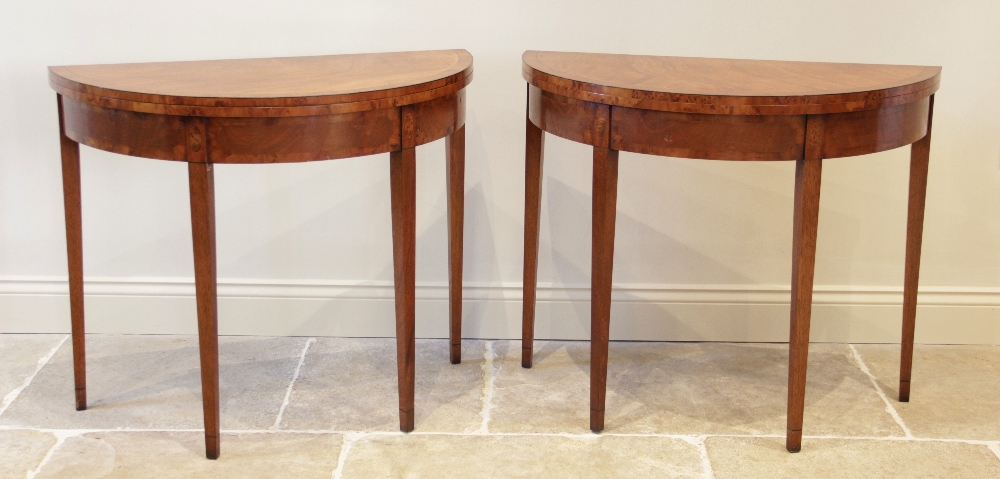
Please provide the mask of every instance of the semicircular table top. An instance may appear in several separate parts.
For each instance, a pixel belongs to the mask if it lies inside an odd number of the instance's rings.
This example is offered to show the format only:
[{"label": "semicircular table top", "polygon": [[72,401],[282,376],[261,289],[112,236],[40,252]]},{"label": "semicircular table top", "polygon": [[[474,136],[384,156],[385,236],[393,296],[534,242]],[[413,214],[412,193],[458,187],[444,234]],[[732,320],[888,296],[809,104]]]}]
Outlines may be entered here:
[{"label": "semicircular table top", "polygon": [[140,111],[156,111],[153,105],[200,107],[300,107],[381,100],[382,106],[394,106],[407,103],[406,98],[422,101],[451,93],[471,82],[472,56],[465,50],[428,51],[355,54],[299,57],[91,65],[49,67],[50,85],[59,93],[87,102]]},{"label": "semicircular table top", "polygon": [[523,75],[528,82],[542,90],[587,101],[623,106],[668,111],[733,114],[811,114],[856,111],[912,102],[933,94],[939,86],[941,67],[921,66],[780,61],[535,51],[523,53]]}]

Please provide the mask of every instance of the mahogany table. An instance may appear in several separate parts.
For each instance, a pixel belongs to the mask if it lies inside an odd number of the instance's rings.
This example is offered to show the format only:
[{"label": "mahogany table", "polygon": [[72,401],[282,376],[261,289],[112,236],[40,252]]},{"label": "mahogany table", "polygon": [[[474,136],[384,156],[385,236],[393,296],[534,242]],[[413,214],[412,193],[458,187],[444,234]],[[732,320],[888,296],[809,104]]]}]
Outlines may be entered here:
[{"label": "mahogany table", "polygon": [[593,146],[592,329],[590,428],[597,433],[604,428],[608,343],[619,151],[685,158],[745,161],[796,161],[795,181],[786,449],[799,452],[801,441],[821,171],[823,159],[863,155],[911,144],[911,152],[899,400],[909,400],[918,277],[934,94],[940,80],[940,67],[790,62],[527,51],[523,56],[523,76],[528,82],[526,137],[526,174],[522,367],[531,368],[535,302],[544,132]]},{"label": "mahogany table", "polygon": [[79,144],[131,156],[188,162],[205,432],[207,458],[218,458],[220,447],[216,261],[213,165],[300,162],[390,153],[390,170],[400,426],[405,433],[414,428],[415,147],[444,137],[446,141],[448,202],[450,362],[460,362],[465,142],[465,87],[472,79],[472,56],[465,50],[435,51],[235,60],[49,67],[49,79],[58,101],[68,255],[76,409],[86,409],[82,239]]}]

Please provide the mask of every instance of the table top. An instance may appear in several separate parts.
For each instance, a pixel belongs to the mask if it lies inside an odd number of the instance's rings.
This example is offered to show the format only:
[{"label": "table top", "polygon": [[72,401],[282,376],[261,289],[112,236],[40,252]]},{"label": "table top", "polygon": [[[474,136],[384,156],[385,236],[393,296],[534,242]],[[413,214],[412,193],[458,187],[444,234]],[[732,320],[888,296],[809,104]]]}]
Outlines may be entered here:
[{"label": "table top", "polygon": [[113,107],[140,111],[163,112],[164,106],[211,107],[295,107],[379,101],[381,106],[394,106],[414,101],[424,101],[453,92],[471,81],[472,57],[466,50],[426,51],[273,58],[67,66],[49,67],[50,85],[58,92],[81,100]]},{"label": "table top", "polygon": [[523,55],[523,75],[528,82],[546,91],[587,101],[655,110],[702,113],[751,115],[770,114],[815,114],[865,110],[917,101],[934,93],[938,89],[941,67],[923,66],[800,62],[561,52],[527,51]]}]

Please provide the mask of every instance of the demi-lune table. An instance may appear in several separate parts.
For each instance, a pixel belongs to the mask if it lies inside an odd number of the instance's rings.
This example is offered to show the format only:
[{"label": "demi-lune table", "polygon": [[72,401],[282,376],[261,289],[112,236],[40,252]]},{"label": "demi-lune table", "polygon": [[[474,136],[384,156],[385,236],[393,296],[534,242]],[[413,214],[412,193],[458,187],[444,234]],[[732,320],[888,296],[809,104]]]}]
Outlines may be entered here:
[{"label": "demi-lune table", "polygon": [[389,153],[391,197],[400,428],[406,433],[414,428],[415,147],[444,137],[446,141],[449,267],[450,362],[460,362],[465,142],[465,89],[472,79],[472,56],[465,50],[432,51],[279,58],[49,67],[49,81],[58,101],[69,272],[76,409],[86,409],[82,236],[79,144],[130,156],[188,162],[199,340],[207,458],[217,458],[220,452],[216,253],[213,165],[302,162]]},{"label": "demi-lune table", "polygon": [[822,160],[860,155],[911,145],[899,401],[909,400],[918,277],[934,94],[940,80],[940,67],[741,60],[529,51],[523,54],[523,77],[527,80],[526,167],[522,367],[531,367],[534,321],[544,132],[593,146],[593,170],[590,428],[596,432],[604,429],[605,402],[619,151],[685,158],[746,161],[796,161],[795,179],[786,449],[800,451]]}]

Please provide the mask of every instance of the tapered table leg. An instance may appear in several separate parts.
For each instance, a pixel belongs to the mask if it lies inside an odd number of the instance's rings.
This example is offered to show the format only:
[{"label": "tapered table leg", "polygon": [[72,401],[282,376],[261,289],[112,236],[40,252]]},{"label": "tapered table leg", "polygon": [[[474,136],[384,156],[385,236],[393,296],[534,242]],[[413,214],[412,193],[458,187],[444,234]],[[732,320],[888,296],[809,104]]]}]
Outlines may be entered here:
[{"label": "tapered table leg", "polygon": [[220,453],[220,410],[217,313],[217,285],[213,165],[205,163],[189,163],[189,180],[198,320],[198,325],[206,449],[206,456],[210,459],[217,459]]},{"label": "tapered table leg", "polygon": [[926,191],[934,100],[934,95],[930,95],[929,110],[926,135],[911,146],[909,194],[904,285],[903,320],[901,346],[899,401],[909,402],[917,298],[918,283]]},{"label": "tapered table leg", "polygon": [[414,320],[415,308],[415,148],[405,148],[400,151],[390,152],[390,171],[395,297],[399,405],[401,431],[410,432],[414,429],[415,329]]},{"label": "tapered table leg", "polygon": [[72,343],[76,409],[81,411],[87,409],[86,388],[85,339],[83,281],[82,220],[79,144],[66,136],[63,121],[62,95],[57,95],[57,100],[60,125],[60,142],[63,182],[69,280]]},{"label": "tapered table leg", "polygon": [[802,429],[806,380],[814,269],[822,164],[823,116],[810,116],[807,122],[805,158],[796,163],[793,233],[793,260],[791,286],[791,298],[786,449],[791,452],[798,452],[801,448]]},{"label": "tapered table leg", "polygon": [[465,125],[446,137],[447,189],[449,268],[449,304],[450,358],[451,364],[459,364],[461,360],[462,310],[463,247],[465,152]]},{"label": "tapered table leg", "polygon": [[611,296],[618,171],[618,151],[595,147],[593,162],[593,221],[592,234],[591,351],[590,373],[591,377],[591,430],[598,433],[604,429]]},{"label": "tapered table leg", "polygon": [[528,368],[532,366],[534,327],[536,300],[538,252],[539,246],[540,212],[542,188],[543,154],[544,150],[544,132],[526,118],[525,187],[524,241],[522,338],[522,367]]}]

